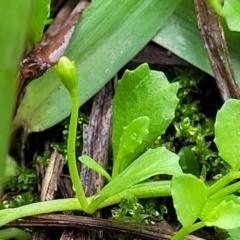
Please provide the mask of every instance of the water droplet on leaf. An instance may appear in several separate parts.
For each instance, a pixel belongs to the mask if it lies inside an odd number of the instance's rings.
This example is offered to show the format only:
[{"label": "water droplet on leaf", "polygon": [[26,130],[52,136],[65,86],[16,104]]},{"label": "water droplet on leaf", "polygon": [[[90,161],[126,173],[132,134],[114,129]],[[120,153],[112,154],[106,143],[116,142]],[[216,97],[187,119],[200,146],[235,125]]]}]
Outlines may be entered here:
[{"label": "water droplet on leaf", "polygon": [[137,138],[137,134],[136,133],[132,133],[131,135],[131,139],[134,140],[138,139]]}]

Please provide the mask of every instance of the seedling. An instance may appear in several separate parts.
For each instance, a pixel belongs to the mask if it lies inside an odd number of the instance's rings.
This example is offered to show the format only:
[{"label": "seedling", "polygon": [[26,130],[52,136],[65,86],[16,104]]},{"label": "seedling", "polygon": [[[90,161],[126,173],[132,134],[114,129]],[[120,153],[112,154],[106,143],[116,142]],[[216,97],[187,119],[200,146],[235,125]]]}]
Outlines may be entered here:
[{"label": "seedling", "polygon": [[163,174],[173,175],[183,173],[178,162],[179,156],[169,151],[164,147],[145,150],[158,136],[163,134],[174,117],[174,111],[178,102],[176,95],[178,88],[178,83],[170,84],[163,73],[150,70],[147,64],[142,65],[133,71],[126,71],[119,85],[113,101],[113,135],[112,139],[113,151],[113,171],[111,175],[109,174],[92,159],[88,156],[81,156],[79,160],[101,174],[109,181],[100,192],[93,196],[86,198],[77,171],[75,155],[76,130],[78,118],[78,79],[75,64],[63,56],[56,67],[60,78],[66,88],[69,92],[72,102],[72,111],[69,129],[68,144],[68,162],[70,174],[77,197],[77,198],[55,200],[31,204],[13,209],[5,209],[0,211],[0,226],[16,219],[28,216],[58,211],[71,210],[81,210],[88,214],[93,214],[96,210],[118,203],[123,199],[132,196],[139,198],[145,198],[165,196],[170,196],[170,181],[151,181],[150,178],[156,175]]},{"label": "seedling", "polygon": [[171,191],[178,219],[183,227],[173,238],[175,240],[183,239],[186,235],[204,226],[213,226],[228,230],[238,228],[240,227],[240,201],[238,196],[234,195],[240,188],[240,182],[235,180],[240,178],[239,144],[240,128],[239,120],[240,116],[240,101],[238,100],[231,99],[226,102],[218,113],[215,124],[215,142],[219,151],[219,155],[230,165],[231,171],[224,176],[209,187],[207,187],[201,179],[189,174],[174,175],[171,184]]}]

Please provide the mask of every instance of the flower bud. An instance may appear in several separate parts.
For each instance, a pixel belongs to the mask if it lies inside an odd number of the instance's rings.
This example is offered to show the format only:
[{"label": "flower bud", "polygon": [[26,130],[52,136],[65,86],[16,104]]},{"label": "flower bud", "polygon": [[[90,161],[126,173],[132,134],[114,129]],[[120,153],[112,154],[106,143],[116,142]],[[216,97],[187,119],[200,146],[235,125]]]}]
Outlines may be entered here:
[{"label": "flower bud", "polygon": [[74,61],[70,61],[67,57],[63,56],[59,59],[59,60],[57,64],[56,63],[55,68],[61,81],[66,88],[69,92],[72,97],[73,94],[77,94],[78,90],[78,77],[75,63]]}]

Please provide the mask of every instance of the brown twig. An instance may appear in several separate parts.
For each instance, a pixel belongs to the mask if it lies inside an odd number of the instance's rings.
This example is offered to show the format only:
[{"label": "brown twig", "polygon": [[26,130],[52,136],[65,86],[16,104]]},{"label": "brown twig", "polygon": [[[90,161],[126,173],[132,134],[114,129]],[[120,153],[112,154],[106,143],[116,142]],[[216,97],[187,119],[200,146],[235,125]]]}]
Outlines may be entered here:
[{"label": "brown twig", "polygon": [[197,12],[197,16],[198,24],[204,43],[213,72],[222,98],[225,102],[229,98],[233,97],[240,99],[240,93],[233,69],[229,52],[227,46],[223,30],[220,23],[217,15],[205,0],[194,0],[195,7]]},{"label": "brown twig", "polygon": [[[150,226],[119,222],[113,220],[99,219],[94,219],[96,218],[78,216],[68,215],[53,214],[51,215],[42,215],[25,219],[11,223],[10,226],[27,227],[47,227],[45,226],[52,227],[63,227],[80,228],[100,230],[120,233],[125,234],[143,239],[152,240],[168,240],[172,238],[175,232],[171,232],[167,229],[164,229],[164,226]],[[204,240],[204,239],[191,235],[190,235],[185,238],[185,240]]]}]

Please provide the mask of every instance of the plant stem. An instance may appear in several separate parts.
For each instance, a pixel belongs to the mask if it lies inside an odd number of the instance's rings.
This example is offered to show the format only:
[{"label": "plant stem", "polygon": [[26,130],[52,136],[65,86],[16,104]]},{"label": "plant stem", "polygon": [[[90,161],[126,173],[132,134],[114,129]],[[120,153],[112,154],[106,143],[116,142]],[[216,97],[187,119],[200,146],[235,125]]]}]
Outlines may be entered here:
[{"label": "plant stem", "polygon": [[237,172],[230,172],[224,176],[220,179],[207,189],[207,195],[208,199],[210,197],[217,192],[226,186],[232,181],[238,178],[240,178],[240,173],[239,171]]},{"label": "plant stem", "polygon": [[230,185],[226,187],[221,189],[217,192],[210,197],[212,198],[216,198],[224,196],[235,193],[235,192],[239,191],[240,187],[240,182],[236,182],[236,183]]},{"label": "plant stem", "polygon": [[[83,211],[83,209],[77,198],[71,198],[67,199],[61,199],[42,202],[35,203],[23,206],[16,208],[0,210],[0,226],[3,226],[8,223],[17,219],[34,215],[46,214],[46,213],[66,211],[73,210],[78,210]],[[147,198],[165,196],[171,196],[170,189],[170,181],[157,181],[155,182],[143,183],[135,185],[132,187],[103,201],[97,208],[93,208],[91,212],[88,209],[88,212],[93,213],[96,210],[115,204],[119,203],[123,198],[128,198],[131,196],[135,196],[138,198]],[[95,196],[90,196],[92,197],[87,198],[87,204],[92,203]]]},{"label": "plant stem", "polygon": [[205,224],[202,220],[201,222],[196,223],[188,227],[184,227],[177,232],[171,240],[183,240],[185,236],[186,236],[192,232],[193,232],[205,226]]},{"label": "plant stem", "polygon": [[77,127],[78,119],[78,91],[76,90],[71,94],[72,100],[72,109],[69,128],[69,132],[67,146],[67,150],[68,162],[69,170],[72,182],[75,189],[78,200],[82,207],[83,211],[86,211],[88,206],[87,200],[82,186],[81,180],[79,176],[78,171],[76,160],[76,152],[75,154],[76,142]]}]

